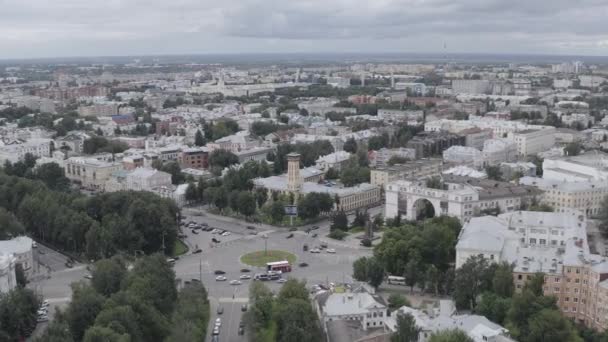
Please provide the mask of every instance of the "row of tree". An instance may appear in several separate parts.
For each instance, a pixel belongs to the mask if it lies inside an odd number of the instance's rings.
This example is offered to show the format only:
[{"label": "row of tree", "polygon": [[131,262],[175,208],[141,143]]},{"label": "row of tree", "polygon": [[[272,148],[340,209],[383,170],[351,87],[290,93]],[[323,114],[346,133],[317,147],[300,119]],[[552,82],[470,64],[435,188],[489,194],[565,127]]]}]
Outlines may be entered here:
[{"label": "row of tree", "polygon": [[[177,222],[179,210],[173,201],[165,199],[148,192],[118,192],[88,196],[76,193],[52,191],[42,182],[0,173],[0,207],[6,210],[5,218],[14,224],[8,226],[11,230],[20,231],[17,227],[22,225],[26,233],[67,252],[79,255],[84,255],[89,259],[97,259],[113,255],[119,252],[132,254],[138,251],[152,253],[164,250],[169,254],[177,237]],[[14,223],[13,218],[17,219],[19,223]]]},{"label": "row of tree", "polygon": [[23,340],[33,331],[37,323],[37,317],[36,313],[40,305],[39,299],[32,290],[20,286],[8,292],[0,294],[0,341],[15,342]]},{"label": "row of tree", "polygon": [[171,267],[160,253],[137,260],[132,269],[128,270],[125,260],[119,257],[98,261],[93,267],[91,285],[81,282],[72,284],[72,300],[65,311],[57,311],[56,317],[37,341],[41,342],[102,341],[128,341],[132,342],[165,341],[202,341],[205,337],[210,313],[206,290],[199,281],[188,284],[178,293],[175,283],[175,275]]},{"label": "row of tree", "polygon": [[65,175],[65,170],[56,163],[46,163],[36,167],[36,158],[28,152],[23,159],[15,163],[11,163],[9,160],[5,161],[3,168],[4,173],[10,176],[14,176],[40,180],[48,187],[53,190],[60,191],[68,191],[70,187],[69,179]]},{"label": "row of tree", "polygon": [[249,293],[251,306],[244,318],[252,341],[266,342],[283,341],[315,342],[324,340],[320,323],[317,315],[310,301],[309,294],[304,283],[290,278],[282,287],[278,295],[274,296],[268,287],[260,282],[252,282]]},{"label": "row of tree", "polygon": [[575,327],[571,321],[562,315],[557,306],[555,296],[543,296],[543,287],[545,280],[544,274],[539,273],[528,279],[526,285],[520,293],[515,293],[512,271],[513,267],[506,263],[498,264],[492,263],[480,256],[472,256],[456,272],[453,296],[458,309],[474,310],[473,311],[488,318],[496,323],[507,327],[512,337],[522,342],[563,341],[582,341]]}]

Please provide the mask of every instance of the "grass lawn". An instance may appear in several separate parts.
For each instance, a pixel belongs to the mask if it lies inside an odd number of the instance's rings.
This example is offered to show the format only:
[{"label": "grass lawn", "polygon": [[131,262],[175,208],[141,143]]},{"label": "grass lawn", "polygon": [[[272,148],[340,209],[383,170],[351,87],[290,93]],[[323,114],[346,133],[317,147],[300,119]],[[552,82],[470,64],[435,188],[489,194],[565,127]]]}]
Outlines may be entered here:
[{"label": "grass lawn", "polygon": [[241,262],[245,264],[253,266],[262,267],[266,266],[266,263],[271,262],[286,260],[293,264],[296,260],[296,256],[293,254],[285,251],[275,250],[268,250],[266,255],[264,251],[258,251],[246,254],[241,257]]},{"label": "grass lawn", "polygon": [[173,255],[171,256],[178,256],[184,254],[188,251],[188,247],[181,241],[182,240],[176,239],[174,245],[173,251]]}]

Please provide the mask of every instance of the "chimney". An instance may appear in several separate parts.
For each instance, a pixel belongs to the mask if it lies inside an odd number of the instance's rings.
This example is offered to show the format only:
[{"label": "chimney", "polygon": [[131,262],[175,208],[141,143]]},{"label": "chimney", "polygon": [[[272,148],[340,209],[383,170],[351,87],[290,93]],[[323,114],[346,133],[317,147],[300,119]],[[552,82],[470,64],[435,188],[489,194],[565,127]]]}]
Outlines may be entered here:
[{"label": "chimney", "polygon": [[288,189],[291,191],[299,191],[301,186],[302,181],[300,175],[300,154],[296,153],[291,153],[287,155],[288,167]]}]

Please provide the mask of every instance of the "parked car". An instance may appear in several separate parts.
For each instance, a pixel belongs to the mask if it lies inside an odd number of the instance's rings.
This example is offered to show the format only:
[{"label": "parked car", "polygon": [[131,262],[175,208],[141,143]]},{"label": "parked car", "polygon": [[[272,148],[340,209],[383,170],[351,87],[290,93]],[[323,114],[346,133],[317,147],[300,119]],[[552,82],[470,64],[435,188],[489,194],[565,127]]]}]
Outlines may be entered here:
[{"label": "parked car", "polygon": [[250,225],[246,227],[246,228],[250,230],[254,230],[257,228],[255,227]]},{"label": "parked car", "polygon": [[307,263],[303,262],[299,264],[299,267],[306,267],[309,265]]},{"label": "parked car", "polygon": [[247,273],[251,272],[251,270],[246,268],[244,268],[239,271],[243,273]]},{"label": "parked car", "polygon": [[215,270],[214,273],[216,275],[223,275],[227,273],[221,270]]},{"label": "parked car", "polygon": [[89,280],[93,278],[91,274],[87,274],[83,277],[86,279],[90,279]]},{"label": "parked car", "polygon": [[217,281],[225,281],[228,279],[224,276],[218,276],[214,279]]},{"label": "parked car", "polygon": [[38,316],[37,321],[39,323],[43,322],[47,322],[49,319],[47,315],[42,315],[44,316]]},{"label": "parked car", "polygon": [[318,230],[319,228],[319,226],[312,226],[311,229],[314,230]]},{"label": "parked car", "polygon": [[32,248],[37,248],[38,246],[36,242],[34,240],[32,243]]},{"label": "parked car", "polygon": [[334,254],[336,253],[335,249],[330,248],[326,250],[327,253]]},{"label": "parked car", "polygon": [[222,241],[218,240],[220,239],[212,238],[212,242],[216,243],[220,243]]},{"label": "parked car", "polygon": [[249,232],[249,235],[258,235],[258,232],[256,231],[253,231]]},{"label": "parked car", "polygon": [[310,253],[321,253],[321,250],[317,248],[314,248],[310,250]]},{"label": "parked car", "polygon": [[252,279],[251,278],[251,276],[249,275],[243,274],[245,275],[241,275],[239,278],[239,279],[244,280]]},{"label": "parked car", "polygon": [[283,283],[287,282],[287,279],[283,278],[281,278],[277,280],[277,283]]},{"label": "parked car", "polygon": [[249,309],[248,308],[247,304],[243,304],[241,307],[241,311],[244,312],[245,312]]},{"label": "parked car", "polygon": [[73,268],[73,263],[69,261],[66,261],[65,266],[68,268]]},{"label": "parked car", "polygon": [[228,283],[231,285],[240,285],[243,283],[239,280],[232,280]]},{"label": "parked car", "polygon": [[220,334],[219,329],[220,328],[214,327],[212,334],[213,335],[216,337]]},{"label": "parked car", "polygon": [[292,231],[297,231],[298,229],[296,227],[292,227],[288,230],[290,231],[294,232]]},{"label": "parked car", "polygon": [[326,248],[329,246],[325,243],[321,243],[320,246],[322,248]]},{"label": "parked car", "polygon": [[311,236],[314,238],[315,238],[319,235],[316,233],[315,233]]},{"label": "parked car", "polygon": [[193,229],[191,230],[192,234],[196,234],[195,235],[200,233],[197,232],[199,231],[197,231]]},{"label": "parked car", "polygon": [[222,232],[221,236],[227,236],[231,235],[231,233],[227,231],[223,233]]},{"label": "parked car", "polygon": [[196,249],[191,253],[196,254],[202,253],[202,249],[198,248]]},{"label": "parked car", "polygon": [[286,239],[293,238],[294,234],[292,233],[288,235],[287,236],[286,238],[288,238]]},{"label": "parked car", "polygon": [[238,330],[238,335],[242,336],[243,334],[244,336],[244,327],[239,327]]}]

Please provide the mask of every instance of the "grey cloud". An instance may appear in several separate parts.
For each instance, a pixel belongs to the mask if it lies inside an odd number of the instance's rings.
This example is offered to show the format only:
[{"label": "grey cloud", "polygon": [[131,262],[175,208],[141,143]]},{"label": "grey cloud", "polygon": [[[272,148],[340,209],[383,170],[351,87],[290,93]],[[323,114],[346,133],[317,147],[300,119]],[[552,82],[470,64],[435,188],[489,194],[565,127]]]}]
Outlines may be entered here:
[{"label": "grey cloud", "polygon": [[[604,0],[239,0],[37,0],[0,0],[0,58],[19,56],[35,53],[39,55],[72,55],[100,53],[117,54],[144,52],[171,50],[175,53],[216,52],[315,51],[354,51],[369,52],[369,48],[384,51],[436,51],[444,40],[456,49],[478,52],[527,52],[608,54],[608,35],[605,22],[608,12],[608,2]],[[59,51],[52,46],[70,47],[71,51]]]}]

